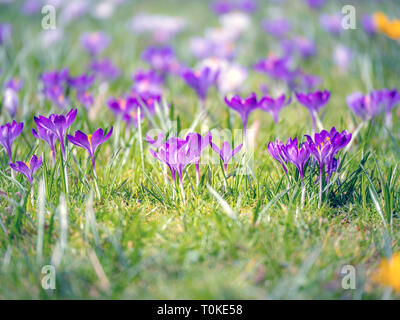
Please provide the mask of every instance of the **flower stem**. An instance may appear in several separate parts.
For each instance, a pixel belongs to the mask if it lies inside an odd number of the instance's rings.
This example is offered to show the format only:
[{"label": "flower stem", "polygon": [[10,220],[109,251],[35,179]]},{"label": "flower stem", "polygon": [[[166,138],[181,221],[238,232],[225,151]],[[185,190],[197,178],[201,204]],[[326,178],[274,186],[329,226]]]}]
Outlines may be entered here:
[{"label": "flower stem", "polygon": [[200,165],[196,164],[196,186],[199,187],[200,179],[199,166]]},{"label": "flower stem", "polygon": [[62,169],[62,175],[64,188],[64,192],[67,196],[68,192],[68,178],[66,165],[66,161],[64,161],[64,158],[62,152],[60,154],[61,167]]},{"label": "flower stem", "polygon": [[322,190],[323,178],[322,171],[323,173],[323,168],[322,165],[320,169],[319,184],[319,199],[318,206],[319,210],[321,208],[322,200]]},{"label": "flower stem", "polygon": [[301,179],[301,190],[302,188],[301,197],[301,209],[305,208],[304,207],[305,197],[305,190],[306,192],[303,176]]},{"label": "flower stem", "polygon": [[95,186],[98,199],[101,200],[101,196],[98,185],[97,180],[97,176],[95,176],[94,181]]},{"label": "flower stem", "polygon": [[180,179],[179,184],[180,182],[180,188],[181,194],[183,201],[184,204],[185,202],[185,193],[183,185],[183,179]]}]

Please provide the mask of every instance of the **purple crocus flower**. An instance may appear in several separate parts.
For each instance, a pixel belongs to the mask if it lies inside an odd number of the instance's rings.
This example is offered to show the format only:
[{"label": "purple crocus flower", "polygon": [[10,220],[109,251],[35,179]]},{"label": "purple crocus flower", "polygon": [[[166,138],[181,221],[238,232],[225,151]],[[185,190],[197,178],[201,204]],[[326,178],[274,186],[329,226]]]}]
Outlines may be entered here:
[{"label": "purple crocus flower", "polygon": [[67,129],[71,126],[75,119],[77,114],[77,109],[71,109],[65,116],[60,114],[51,114],[48,118],[43,116],[35,117],[34,116],[34,120],[37,126],[41,126],[46,129],[55,134],[61,145],[62,154],[64,161],[66,161],[65,146],[64,142],[65,136]]},{"label": "purple crocus flower", "polygon": [[336,167],[337,161],[334,157],[337,152],[341,149],[348,145],[353,135],[344,130],[342,132],[338,132],[334,126],[330,131],[323,130],[319,133],[314,133],[314,140],[310,135],[306,135],[307,140],[309,144],[310,153],[314,158],[317,162],[320,168],[320,172],[322,175],[322,169],[325,164],[325,171],[327,172],[331,171],[333,167]]},{"label": "purple crocus flower", "polygon": [[386,110],[385,110],[387,114],[391,114],[392,109],[398,104],[400,103],[400,92],[396,89],[384,89],[385,100],[386,106]]},{"label": "purple crocus flower", "polygon": [[364,14],[361,19],[361,24],[363,29],[368,35],[372,36],[376,34],[377,32],[377,27],[375,23],[374,19],[372,15]]},{"label": "purple crocus flower", "polygon": [[204,105],[206,99],[209,88],[213,85],[215,85],[218,77],[218,72],[214,72],[208,67],[203,68],[203,69],[195,71],[188,69],[182,73],[182,77],[188,86],[195,90],[195,91]]},{"label": "purple crocus flower", "polygon": [[232,157],[234,157],[241,149],[243,145],[243,144],[238,145],[237,147],[232,150],[231,145],[228,141],[223,142],[221,149],[220,149],[211,141],[210,143],[211,147],[220,157],[224,165],[225,172],[227,172],[227,166]]},{"label": "purple crocus flower", "polygon": [[237,3],[237,9],[248,13],[253,13],[257,8],[257,4],[255,0],[238,0]]},{"label": "purple crocus flower", "polygon": [[152,155],[158,160],[165,163],[169,167],[173,181],[175,182],[175,174],[178,173],[179,179],[182,185],[184,171],[187,165],[194,163],[198,161],[200,156],[197,152],[190,151],[189,136],[187,139],[183,139],[172,137],[163,144],[158,148],[158,152],[152,149],[149,150]]},{"label": "purple crocus flower", "polygon": [[4,93],[3,106],[7,109],[10,114],[11,117],[14,118],[17,112],[19,101],[18,93],[21,88],[22,88],[23,84],[23,82],[16,78],[12,78],[7,84],[6,82]]},{"label": "purple crocus flower", "polygon": [[4,125],[0,126],[0,143],[4,148],[6,151],[8,155],[10,163],[12,160],[12,145],[14,141],[21,133],[23,129],[24,125],[24,123],[18,123],[15,121],[11,122],[13,123],[7,123]]},{"label": "purple crocus flower", "polygon": [[153,70],[146,71],[138,70],[133,76],[134,83],[131,89],[131,91],[141,94],[142,93],[157,95],[161,95],[163,90],[163,84],[164,80],[158,73]]},{"label": "purple crocus flower", "polygon": [[163,132],[161,132],[158,136],[153,139],[151,136],[147,135],[146,136],[146,142],[147,142],[152,145],[153,148],[157,149],[162,145],[165,138],[165,133]]},{"label": "purple crocus flower", "polygon": [[80,38],[80,40],[81,44],[88,53],[92,56],[96,56],[98,55],[108,47],[111,41],[109,36],[102,32],[98,31],[98,32],[87,33],[87,32],[83,33]]},{"label": "purple crocus flower", "polygon": [[68,83],[70,87],[76,90],[76,97],[79,102],[83,104],[83,105],[86,109],[87,110],[93,105],[94,101],[93,95],[88,92],[89,87],[91,87],[94,82],[96,76],[92,75],[83,74],[76,77],[69,77],[68,79]]},{"label": "purple crocus flower", "polygon": [[276,140],[276,142],[275,143],[271,142],[268,143],[268,151],[273,158],[281,164],[286,174],[288,173],[286,165],[287,161],[286,157],[283,151],[284,145],[280,140]]},{"label": "purple crocus flower", "polygon": [[225,102],[229,108],[230,108],[238,112],[242,120],[244,133],[245,132],[246,134],[247,128],[248,119],[251,113],[259,107],[259,102],[255,93],[251,93],[248,97],[244,99],[242,98],[238,95],[233,96],[230,100],[226,97],[225,98]]},{"label": "purple crocus flower", "polygon": [[365,121],[373,118],[380,114],[383,110],[383,106],[385,101],[385,97],[384,92],[380,90],[372,91],[369,94],[365,95],[363,93],[359,92],[352,93],[351,95],[347,96],[346,100],[349,107],[356,115],[360,117]]},{"label": "purple crocus flower", "polygon": [[186,138],[188,142],[189,146],[190,152],[195,154],[197,160],[194,162],[196,167],[196,178],[197,186],[199,183],[199,169],[200,159],[201,155],[205,148],[207,148],[210,144],[212,139],[212,135],[210,131],[203,137],[198,133],[189,133]]},{"label": "purple crocus flower", "polygon": [[274,54],[270,54],[269,57],[258,62],[254,65],[254,69],[258,72],[266,74],[274,79],[278,79],[281,80],[286,81],[290,80],[293,76],[293,72],[289,69],[289,57],[284,57],[280,58]]},{"label": "purple crocus flower", "polygon": [[280,38],[286,35],[290,32],[291,28],[291,24],[288,20],[284,18],[279,18],[281,19],[265,20],[263,22],[263,29],[268,33],[274,37],[276,38]]},{"label": "purple crocus flower", "polygon": [[218,1],[213,1],[211,4],[211,9],[215,14],[220,15],[228,13],[234,10],[235,9],[235,5],[233,1],[223,0],[216,0]]},{"label": "purple crocus flower", "polygon": [[322,28],[326,31],[336,36],[340,34],[342,30],[342,27],[341,22],[342,18],[340,14],[331,14],[333,15],[326,14],[322,14],[320,17],[320,23]]},{"label": "purple crocus flower", "polygon": [[21,161],[17,161],[16,164],[12,163],[9,164],[12,169],[21,173],[25,175],[29,182],[31,186],[32,184],[34,175],[37,170],[41,167],[42,163],[42,157],[38,158],[37,157],[36,155],[32,155],[30,161],[26,163]]},{"label": "purple crocus flower", "polygon": [[11,37],[12,32],[12,28],[10,24],[8,23],[0,23],[0,45],[1,45],[5,42],[9,40]]},{"label": "purple crocus flower", "polygon": [[327,175],[326,181],[329,182],[331,174],[337,169],[338,161],[335,157],[335,155],[338,151],[346,146],[350,141],[353,135],[344,130],[339,133],[334,126],[330,131],[323,130],[319,133],[315,133],[314,139],[307,135],[306,136],[309,144],[309,148],[310,152],[313,157],[318,163],[320,171],[319,180],[319,200],[318,207],[320,207],[322,202],[323,169],[325,166],[325,172]]},{"label": "purple crocus flower", "polygon": [[168,46],[164,47],[157,47],[153,46],[148,48],[142,53],[141,58],[145,61],[149,63],[152,69],[156,70],[160,75],[164,76],[170,72],[175,73],[179,70],[179,65],[176,58],[173,48]]},{"label": "purple crocus flower", "polygon": [[282,151],[284,155],[284,159],[288,162],[290,162],[295,165],[298,170],[300,174],[301,180],[303,180],[304,174],[304,168],[310,156],[309,144],[306,142],[303,143],[299,149],[298,144],[297,137],[294,139],[289,138],[286,144],[282,147]]},{"label": "purple crocus flower", "polygon": [[262,98],[259,103],[260,108],[265,111],[270,113],[272,116],[276,125],[279,121],[279,116],[282,108],[290,104],[291,103],[291,99],[290,97],[287,101],[285,94],[282,94],[282,95],[275,99],[267,95]]},{"label": "purple crocus flower", "polygon": [[322,107],[326,105],[329,100],[330,96],[330,92],[326,90],[322,91],[318,91],[306,93],[300,93],[296,92],[296,95],[298,102],[308,109],[311,115],[313,124],[313,131],[315,131],[316,123],[315,114],[317,114]]},{"label": "purple crocus flower", "polygon": [[305,0],[305,1],[309,7],[316,10],[321,8],[325,3],[325,0]]},{"label": "purple crocus flower", "polygon": [[120,71],[118,67],[116,67],[110,59],[105,59],[101,60],[96,60],[92,61],[89,67],[90,70],[94,73],[96,77],[100,77],[103,80],[113,80],[119,77],[120,73]]},{"label": "purple crocus flower", "polygon": [[69,77],[69,73],[68,69],[61,69],[63,70],[45,71],[39,78],[43,85],[43,93],[46,98],[57,105],[60,109],[64,109],[68,104],[68,100],[65,96],[67,81]]},{"label": "purple crocus flower", "polygon": [[37,131],[34,129],[32,129],[32,133],[33,135],[36,139],[45,141],[49,146],[52,152],[53,165],[54,163],[55,165],[55,143],[57,138],[56,134],[40,125],[41,124],[37,124]]},{"label": "purple crocus flower", "polygon": [[[108,99],[107,105],[116,116],[119,117],[129,125],[133,124],[136,128],[138,124],[138,116],[137,111],[141,106],[136,98],[130,97],[129,96],[126,98],[120,98],[116,99],[112,97]],[[142,111],[140,122],[145,117]]]},{"label": "purple crocus flower", "polygon": [[81,131],[76,131],[74,136],[70,135],[67,135],[67,138],[71,143],[76,145],[87,150],[92,161],[93,170],[95,178],[97,178],[96,168],[95,163],[95,154],[99,146],[107,141],[111,137],[113,130],[112,125],[109,131],[106,135],[102,128],[97,129],[93,134],[87,135]]}]

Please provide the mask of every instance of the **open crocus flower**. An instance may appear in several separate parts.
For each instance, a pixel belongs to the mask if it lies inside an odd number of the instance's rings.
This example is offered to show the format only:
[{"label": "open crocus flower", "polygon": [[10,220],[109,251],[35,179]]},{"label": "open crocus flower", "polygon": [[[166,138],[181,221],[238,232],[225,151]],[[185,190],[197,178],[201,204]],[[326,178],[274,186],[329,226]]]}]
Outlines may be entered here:
[{"label": "open crocus flower", "polygon": [[280,58],[274,54],[270,54],[266,59],[261,60],[257,62],[254,66],[255,71],[265,74],[269,76],[274,79],[285,81],[290,81],[294,75],[294,71],[291,70],[289,64],[289,57],[285,56],[285,57]]},{"label": "open crocus flower", "polygon": [[42,164],[42,157],[38,158],[37,157],[36,155],[33,155],[30,160],[31,161],[27,162],[17,161],[16,164],[12,163],[10,163],[10,167],[14,170],[19,172],[25,175],[25,176],[28,180],[31,186],[33,181],[33,177],[35,173],[40,167]]},{"label": "open crocus flower", "polygon": [[244,99],[242,98],[238,95],[233,96],[230,100],[226,97],[225,98],[225,102],[229,108],[230,108],[238,112],[242,120],[244,133],[245,132],[246,134],[247,128],[248,119],[251,113],[259,107],[259,103],[257,99],[257,97],[255,93],[251,93],[248,97]]},{"label": "open crocus flower", "polygon": [[152,155],[158,160],[165,163],[169,167],[173,181],[175,182],[175,174],[178,173],[179,178],[182,187],[183,175],[184,171],[187,165],[195,163],[199,160],[200,156],[196,151],[189,150],[191,146],[188,142],[190,137],[184,139],[172,137],[163,144],[158,148],[158,152],[152,149],[149,150]]},{"label": "open crocus flower", "polygon": [[306,93],[300,93],[296,92],[296,95],[298,102],[308,109],[311,115],[313,124],[313,131],[315,131],[316,125],[316,119],[315,117],[319,110],[328,103],[330,96],[330,92],[326,90],[322,91],[318,91]]},{"label": "open crocus flower", "polygon": [[51,114],[48,118],[43,116],[34,117],[35,124],[44,128],[55,134],[61,145],[61,149],[64,161],[66,160],[65,148],[65,144],[64,142],[65,136],[67,129],[71,126],[75,119],[77,114],[77,109],[71,109],[65,116],[60,114]]},{"label": "open crocus flower", "polygon": [[4,125],[0,126],[0,143],[4,148],[6,151],[8,155],[10,163],[12,160],[12,145],[14,141],[21,133],[23,129],[24,125],[23,123],[18,123],[15,121],[11,122],[13,123],[7,123]]},{"label": "open crocus flower", "polygon": [[348,145],[351,139],[352,134],[344,130],[339,133],[334,126],[330,131],[323,130],[319,133],[314,133],[314,140],[311,136],[307,135],[306,136],[309,146],[310,153],[317,162],[319,166],[320,172],[320,191],[319,208],[322,200],[322,188],[323,180],[322,182],[323,170],[325,165],[325,173],[327,173],[327,182],[329,181],[332,173],[336,170],[338,162],[335,156],[338,151]]},{"label": "open crocus flower", "polygon": [[346,100],[349,107],[356,115],[360,117],[365,121],[373,118],[380,114],[383,110],[383,107],[385,103],[385,93],[381,90],[375,90],[366,95],[360,92],[356,92],[348,96],[347,96]]},{"label": "open crocus flower", "polygon": [[173,73],[177,72],[180,66],[176,59],[174,51],[171,47],[167,46],[163,47],[157,47],[151,46],[153,47],[149,47],[142,53],[141,58],[145,61],[149,63],[152,69],[156,70],[160,75],[164,76],[171,72]]},{"label": "open crocus flower", "polygon": [[101,60],[93,60],[90,65],[89,68],[95,75],[97,77],[101,79],[102,80],[113,80],[119,77],[120,73],[121,73],[119,68],[113,64],[113,62],[109,59],[105,59]]},{"label": "open crocus flower", "polygon": [[130,91],[140,94],[146,93],[147,94],[157,95],[161,95],[163,91],[163,84],[164,80],[161,75],[152,70],[147,71],[139,70],[132,76],[134,83]]},{"label": "open crocus flower", "polygon": [[110,40],[109,36],[102,32],[97,32],[87,33],[88,32],[81,34],[80,40],[81,44],[88,53],[92,56],[96,56],[106,49],[109,45],[110,44]]},{"label": "open crocus flower", "polygon": [[206,67],[201,70],[195,71],[188,69],[182,73],[182,77],[188,86],[194,89],[199,98],[204,105],[207,95],[208,91],[211,86],[215,85],[218,78],[218,72],[214,72],[208,67]]},{"label": "open crocus flower", "polygon": [[109,139],[113,132],[113,128],[112,126],[107,134],[105,134],[103,129],[99,128],[93,134],[87,135],[81,131],[76,131],[74,136],[70,135],[67,135],[67,138],[71,143],[76,145],[87,150],[92,161],[93,170],[95,178],[97,178],[96,168],[95,163],[95,154],[98,147]]},{"label": "open crocus flower", "polygon": [[220,157],[224,165],[225,172],[227,172],[227,166],[229,162],[241,149],[243,145],[241,144],[232,150],[231,145],[228,141],[224,141],[220,150],[213,142],[210,142],[211,147]]},{"label": "open crocus flower", "polygon": [[291,99],[286,100],[286,98],[285,94],[282,94],[282,95],[275,99],[267,95],[262,98],[259,103],[260,108],[265,111],[269,112],[272,116],[274,120],[275,124],[279,122],[279,116],[282,108],[283,108],[291,103]]},{"label": "open crocus flower", "polygon": [[37,131],[34,129],[32,129],[32,133],[33,135],[36,139],[45,141],[49,146],[52,152],[53,164],[55,163],[55,144],[57,137],[55,133],[45,128],[39,124],[37,124]]}]

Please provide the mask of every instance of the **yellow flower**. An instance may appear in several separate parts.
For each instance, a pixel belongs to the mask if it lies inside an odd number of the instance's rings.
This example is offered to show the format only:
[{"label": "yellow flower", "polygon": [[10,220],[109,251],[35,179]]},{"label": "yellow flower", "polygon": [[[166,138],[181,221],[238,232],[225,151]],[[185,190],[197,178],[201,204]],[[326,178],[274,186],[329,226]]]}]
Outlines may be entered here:
[{"label": "yellow flower", "polygon": [[400,39],[400,20],[398,19],[391,21],[388,18],[385,14],[381,12],[378,12],[373,15],[373,19],[375,24],[377,27],[377,29],[389,37],[395,40],[396,40]]},{"label": "yellow flower", "polygon": [[373,17],[374,23],[380,31],[385,32],[386,29],[390,22],[386,15],[385,14],[381,12],[378,12],[373,15]]},{"label": "yellow flower", "polygon": [[400,252],[396,252],[390,259],[383,259],[379,265],[377,272],[375,276],[375,281],[384,285],[392,287],[397,293],[400,293]]}]

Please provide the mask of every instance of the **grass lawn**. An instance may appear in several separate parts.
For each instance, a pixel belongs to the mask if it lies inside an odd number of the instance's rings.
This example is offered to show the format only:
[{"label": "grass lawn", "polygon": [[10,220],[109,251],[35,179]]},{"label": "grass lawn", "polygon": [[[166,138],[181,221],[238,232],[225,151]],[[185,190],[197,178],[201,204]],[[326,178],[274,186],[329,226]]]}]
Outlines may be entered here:
[{"label": "grass lawn", "polygon": [[[218,16],[210,12],[209,1],[147,0],[143,1],[126,1],[116,7],[111,17],[104,19],[94,18],[94,5],[83,15],[68,22],[63,6],[57,9],[57,30],[64,32],[57,42],[46,44],[42,28],[43,13],[21,14],[21,2],[0,5],[0,23],[7,22],[12,26],[11,38],[0,46],[1,125],[13,120],[3,104],[4,86],[13,76],[23,80],[15,121],[24,122],[24,129],[12,146],[12,161],[28,161],[33,154],[43,157],[43,164],[35,174],[31,188],[26,176],[11,170],[7,153],[0,145],[0,299],[366,299],[399,298],[399,292],[374,280],[381,261],[400,250],[399,210],[400,206],[400,107],[394,108],[391,128],[382,114],[364,121],[350,110],[345,97],[357,91],[367,93],[374,89],[400,87],[400,43],[381,33],[369,37],[360,26],[361,15],[382,11],[392,18],[400,18],[400,7],[397,1],[329,1],[321,10],[312,10],[301,1],[272,2],[260,1],[256,12],[249,14],[251,24],[235,42],[235,62],[247,68],[249,74],[237,92],[244,98],[253,92],[263,97],[261,86],[266,85],[272,95],[282,90],[293,99],[282,111],[277,124],[268,113],[258,109],[250,114],[248,136],[255,146],[247,152],[245,146],[228,166],[226,175],[219,160],[200,164],[200,180],[196,185],[196,167],[192,164],[186,167],[183,181],[184,199],[178,181],[174,184],[166,167],[152,156],[146,134],[155,129],[200,132],[242,129],[242,123],[237,113],[227,107],[223,97],[234,92],[222,93],[214,86],[209,90],[205,106],[207,113],[202,113],[196,93],[178,75],[170,75],[164,80],[161,104],[152,117],[146,113],[138,126],[129,126],[107,107],[108,97],[120,97],[132,89],[132,74],[141,69],[148,70],[149,66],[141,57],[141,52],[153,43],[151,35],[132,31],[128,22],[140,12],[178,16],[185,20],[185,28],[166,43],[174,48],[178,60],[192,69],[200,62],[190,51],[190,38],[204,35],[205,29],[219,27]],[[308,59],[294,58],[291,64],[321,78],[319,88],[331,91],[329,103],[320,111],[316,130],[333,128],[353,133],[349,147],[338,151],[339,165],[322,195],[322,203],[319,208],[318,165],[310,160],[305,171],[305,204],[301,207],[301,182],[296,167],[288,163],[288,176],[268,152],[267,142],[297,137],[301,142],[312,129],[310,113],[298,101],[294,93],[285,83],[255,71],[253,65],[273,53],[281,55],[281,38],[274,38],[262,29],[263,18],[283,17],[292,23],[290,35],[302,35],[315,40],[316,54]],[[121,71],[120,76],[106,83],[96,79],[89,91],[95,99],[88,111],[68,88],[69,105],[62,111],[42,94],[43,84],[39,77],[44,71],[68,68],[70,75],[77,76],[87,72],[92,59],[79,42],[82,32],[101,31],[110,36],[110,45],[99,56],[109,58]],[[32,128],[37,129],[33,116],[67,113],[71,108],[77,108],[77,117],[67,132],[72,135],[77,130],[92,134],[97,128],[113,129],[112,136],[96,152],[97,180],[92,171],[92,164],[87,152],[69,142],[66,146],[66,161],[62,160],[60,144],[56,143],[54,166],[49,146],[32,135]],[[340,12],[343,5],[351,3],[356,8],[357,29],[343,30],[336,37],[320,27],[320,14]],[[340,69],[331,56],[339,45],[351,50],[351,63],[345,68]],[[45,290],[42,285],[46,264],[56,269],[56,288]],[[346,289],[344,278],[348,265],[355,267],[355,289]],[[205,153],[216,156],[210,147]]]}]

